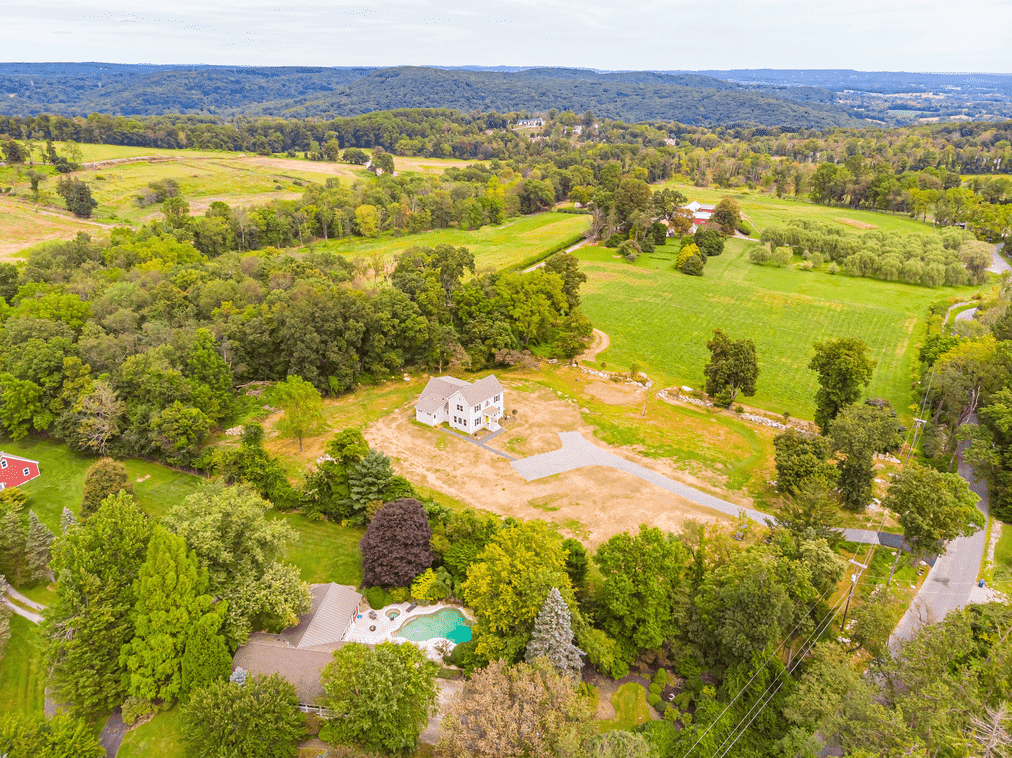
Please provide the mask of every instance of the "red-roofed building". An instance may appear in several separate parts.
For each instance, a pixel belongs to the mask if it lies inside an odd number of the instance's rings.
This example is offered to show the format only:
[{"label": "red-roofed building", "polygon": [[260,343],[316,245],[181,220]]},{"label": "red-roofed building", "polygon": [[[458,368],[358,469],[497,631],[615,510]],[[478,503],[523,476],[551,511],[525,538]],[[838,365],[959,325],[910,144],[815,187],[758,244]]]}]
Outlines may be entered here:
[{"label": "red-roofed building", "polygon": [[0,451],[0,490],[21,485],[40,476],[39,462]]}]

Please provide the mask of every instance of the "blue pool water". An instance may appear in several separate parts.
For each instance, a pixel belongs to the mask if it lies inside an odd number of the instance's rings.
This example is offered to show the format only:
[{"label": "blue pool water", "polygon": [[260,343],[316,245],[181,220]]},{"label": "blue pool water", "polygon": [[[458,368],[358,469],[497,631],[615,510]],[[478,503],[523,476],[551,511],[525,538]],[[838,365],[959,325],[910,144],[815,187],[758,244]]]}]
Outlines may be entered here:
[{"label": "blue pool water", "polygon": [[472,640],[472,634],[471,629],[462,613],[456,609],[448,608],[435,613],[418,617],[407,622],[397,631],[397,635],[412,641],[423,641],[436,638],[446,638],[457,644]]}]

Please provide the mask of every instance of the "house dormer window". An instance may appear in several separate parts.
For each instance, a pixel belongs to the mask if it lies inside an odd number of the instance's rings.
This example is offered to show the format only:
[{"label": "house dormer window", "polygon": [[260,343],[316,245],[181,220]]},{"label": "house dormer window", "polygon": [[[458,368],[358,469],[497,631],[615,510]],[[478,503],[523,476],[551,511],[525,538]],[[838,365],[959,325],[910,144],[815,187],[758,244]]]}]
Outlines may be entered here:
[{"label": "house dormer window", "polygon": [[23,476],[30,476],[30,469],[26,466],[23,470]]},{"label": "house dormer window", "polygon": [[6,469],[8,464],[6,459],[0,459],[0,469]]}]

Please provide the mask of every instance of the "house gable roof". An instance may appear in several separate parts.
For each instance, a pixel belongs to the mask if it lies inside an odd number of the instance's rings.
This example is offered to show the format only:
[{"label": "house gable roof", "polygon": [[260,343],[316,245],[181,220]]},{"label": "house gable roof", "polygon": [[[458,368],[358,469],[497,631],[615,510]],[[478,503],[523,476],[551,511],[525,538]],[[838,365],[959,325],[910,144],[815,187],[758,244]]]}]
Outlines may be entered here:
[{"label": "house gable roof", "polygon": [[293,685],[297,691],[300,703],[307,705],[320,705],[324,691],[319,679],[323,669],[330,661],[333,654],[331,650],[304,650],[251,640],[251,641],[237,650],[233,660],[233,670],[240,667],[251,674],[259,674],[268,675],[276,673]]},{"label": "house gable roof", "polygon": [[10,460],[15,460],[22,461],[28,463],[32,463],[38,465],[38,461],[15,455],[7,453],[4,451],[0,451],[0,458],[4,458]]},{"label": "house gable roof", "polygon": [[415,405],[416,409],[424,413],[435,413],[443,403],[455,394],[459,392],[469,406],[473,406],[504,392],[504,388],[494,375],[490,375],[476,382],[471,383],[452,377],[434,377],[430,378]]}]

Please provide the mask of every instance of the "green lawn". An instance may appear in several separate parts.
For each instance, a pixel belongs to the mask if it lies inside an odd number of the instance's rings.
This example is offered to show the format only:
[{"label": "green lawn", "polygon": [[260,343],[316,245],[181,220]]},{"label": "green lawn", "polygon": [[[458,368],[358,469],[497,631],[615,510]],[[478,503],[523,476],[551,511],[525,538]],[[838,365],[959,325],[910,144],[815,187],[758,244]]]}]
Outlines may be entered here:
[{"label": "green lawn", "polygon": [[157,714],[153,719],[127,732],[117,754],[118,758],[178,758],[183,755],[182,739],[182,726],[180,716],[180,709],[176,707],[169,711]]},{"label": "green lawn", "polygon": [[359,543],[364,533],[362,528],[345,527],[325,521],[313,521],[301,514],[281,513],[271,511],[268,517],[286,521],[298,533],[298,540],[291,544],[285,558],[300,568],[302,580],[311,583],[334,582],[358,587],[362,581],[361,558]]},{"label": "green lawn", "polygon": [[[70,450],[66,445],[36,438],[27,438],[19,442],[7,441],[2,444],[6,452],[39,461],[41,476],[21,487],[30,495],[28,505],[51,530],[58,530],[63,507],[68,507],[76,513],[79,509],[86,471],[97,459]],[[173,504],[182,500],[196,489],[203,480],[197,476],[181,472],[147,461],[129,459],[124,461],[138,501],[144,510],[158,518]]]},{"label": "green lawn", "polygon": [[627,682],[619,687],[611,701],[616,711],[616,719],[609,721],[601,721],[598,725],[599,731],[628,730],[651,720],[650,707],[647,702],[647,689],[637,682]]},{"label": "green lawn", "polygon": [[313,243],[313,250],[326,250],[354,256],[371,257],[375,252],[389,257],[415,246],[434,247],[441,244],[466,247],[474,254],[477,266],[500,269],[515,265],[548,251],[583,234],[589,228],[590,216],[549,212],[508,220],[502,227],[486,226],[474,231],[451,229],[437,230],[397,237],[387,235],[374,239],[352,238]]},{"label": "green lawn", "polygon": [[819,205],[803,200],[796,200],[792,197],[778,198],[773,194],[738,189],[700,188],[677,181],[654,186],[655,191],[661,188],[674,188],[683,193],[690,201],[694,200],[706,204],[714,204],[726,197],[731,197],[739,203],[743,215],[761,230],[773,223],[782,224],[792,217],[812,218],[831,224],[840,225],[857,232],[862,231],[850,224],[843,224],[838,219],[845,219],[871,225],[885,231],[894,230],[933,233],[933,225],[902,215]]},{"label": "green lawn", "polygon": [[[996,546],[994,557],[994,579],[992,583],[994,587],[1005,593],[1012,591],[1012,525],[1003,524],[1002,533]],[[1001,522],[995,521],[995,526]]]},{"label": "green lawn", "polygon": [[756,344],[761,368],[756,396],[742,401],[772,411],[810,419],[814,417],[815,374],[806,368],[813,354],[812,343],[836,337],[858,337],[866,341],[877,366],[868,395],[888,398],[904,418],[909,418],[914,399],[911,384],[921,333],[917,323],[925,318],[929,304],[944,297],[966,298],[974,288],[929,288],[889,282],[750,264],[746,258],[749,242],[729,240],[722,256],[709,259],[703,277],[690,277],[671,270],[672,253],[661,247],[656,254],[642,256],[634,265],[617,258],[611,248],[584,248],[577,252],[588,280],[583,289],[583,309],[595,326],[610,335],[612,346],[597,359],[619,368],[639,362],[647,373],[664,383],[702,388],[702,370],[709,357],[705,344],[717,327],[735,338],[752,338]]},{"label": "green lawn", "polygon": [[44,705],[45,673],[42,669],[39,642],[38,626],[16,615],[12,614],[10,621],[11,636],[2,660],[0,660],[0,714],[16,712],[38,714],[42,714]]}]

